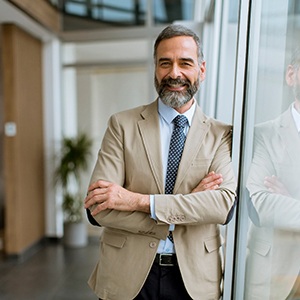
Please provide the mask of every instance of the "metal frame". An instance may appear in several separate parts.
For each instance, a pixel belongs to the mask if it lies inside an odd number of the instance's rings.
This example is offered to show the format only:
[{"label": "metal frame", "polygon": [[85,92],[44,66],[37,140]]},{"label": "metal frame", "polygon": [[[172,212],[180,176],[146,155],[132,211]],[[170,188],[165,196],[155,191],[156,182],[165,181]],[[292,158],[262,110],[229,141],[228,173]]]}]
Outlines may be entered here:
[{"label": "metal frame", "polygon": [[236,217],[231,226],[235,226],[236,233],[235,237],[232,237],[232,242],[235,247],[235,253],[232,253],[232,265],[231,275],[226,282],[228,290],[229,288],[230,280],[232,285],[230,289],[230,293],[225,290],[224,293],[224,299],[234,299],[238,300],[243,299],[243,291],[245,262],[245,250],[243,240],[244,225],[243,221],[239,220],[239,216],[244,215],[246,207],[244,202],[243,204],[240,187],[241,187],[240,179],[241,180],[240,172],[242,156],[241,155],[243,132],[244,112],[245,91],[247,79],[247,54],[249,39],[249,19],[251,8],[251,0],[240,0],[238,38],[236,69],[235,89],[233,121],[234,132],[233,133],[233,139],[232,158],[235,172],[239,183],[238,192],[238,198],[236,212]]}]

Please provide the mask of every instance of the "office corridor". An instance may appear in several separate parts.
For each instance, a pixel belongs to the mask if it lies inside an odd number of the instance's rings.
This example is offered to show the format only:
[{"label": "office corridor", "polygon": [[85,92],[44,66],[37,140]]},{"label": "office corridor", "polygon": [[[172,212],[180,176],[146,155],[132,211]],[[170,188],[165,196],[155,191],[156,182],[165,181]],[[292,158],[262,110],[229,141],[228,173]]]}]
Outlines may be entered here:
[{"label": "office corridor", "polygon": [[47,242],[47,245],[23,262],[18,262],[12,259],[9,260],[0,258],[0,299],[3,300],[65,300],[69,299],[76,300],[92,300],[97,298],[90,289],[87,284],[88,278],[95,265],[98,255],[98,238],[89,241],[88,247],[78,248],[65,248],[62,243],[54,242]]}]

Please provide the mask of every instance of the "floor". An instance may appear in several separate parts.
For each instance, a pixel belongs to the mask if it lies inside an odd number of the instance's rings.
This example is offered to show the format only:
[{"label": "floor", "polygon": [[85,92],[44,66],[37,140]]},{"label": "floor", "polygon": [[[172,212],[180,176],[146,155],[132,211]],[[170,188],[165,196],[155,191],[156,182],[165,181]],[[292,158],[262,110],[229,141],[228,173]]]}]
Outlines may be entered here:
[{"label": "floor", "polygon": [[0,300],[48,300],[53,299],[60,300],[75,299],[86,300],[96,300],[97,298],[87,285],[87,281],[97,261],[98,245],[98,240],[94,239],[89,241],[88,246],[81,248],[65,248],[61,242],[49,242],[33,255],[21,262],[14,259],[0,259]]}]

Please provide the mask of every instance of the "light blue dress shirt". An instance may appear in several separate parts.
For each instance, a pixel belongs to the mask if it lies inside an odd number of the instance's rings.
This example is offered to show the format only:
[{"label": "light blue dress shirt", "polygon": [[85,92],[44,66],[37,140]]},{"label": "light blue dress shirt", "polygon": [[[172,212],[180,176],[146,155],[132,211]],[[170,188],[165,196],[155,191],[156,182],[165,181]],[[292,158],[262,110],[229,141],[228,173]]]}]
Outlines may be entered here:
[{"label": "light blue dress shirt", "polygon": [[[159,98],[158,105],[158,109],[160,125],[161,148],[163,168],[163,172],[164,178],[166,178],[167,164],[168,158],[169,146],[174,125],[172,121],[179,113],[174,109],[165,105]],[[158,249],[157,253],[175,253],[174,245],[168,238],[165,240],[161,240]],[[184,129],[185,134],[186,136],[191,125],[192,119],[195,111],[196,105],[195,99],[194,102],[190,109],[183,114],[187,117],[188,121]],[[155,195],[150,195],[150,206],[151,216],[153,219],[157,219],[155,213]],[[169,230],[173,232],[175,225],[171,224]]]},{"label": "light blue dress shirt", "polygon": [[294,121],[295,121],[298,132],[299,134],[300,132],[300,115],[299,113],[295,108],[293,103],[292,108],[292,113]]}]

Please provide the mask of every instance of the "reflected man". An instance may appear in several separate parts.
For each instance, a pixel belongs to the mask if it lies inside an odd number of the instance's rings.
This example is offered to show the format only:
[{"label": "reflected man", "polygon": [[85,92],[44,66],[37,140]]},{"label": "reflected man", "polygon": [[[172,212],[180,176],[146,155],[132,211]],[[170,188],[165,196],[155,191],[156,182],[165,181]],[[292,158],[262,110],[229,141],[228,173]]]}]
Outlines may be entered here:
[{"label": "reflected man", "polygon": [[256,126],[255,130],[253,159],[247,184],[251,199],[249,203],[249,214],[253,222],[250,226],[246,272],[245,293],[245,299],[267,300],[300,299],[297,291],[298,285],[297,281],[300,269],[300,199],[300,117],[300,50],[298,49],[294,52],[291,62],[286,71],[286,83],[293,91],[294,99],[288,110],[275,119]]}]

